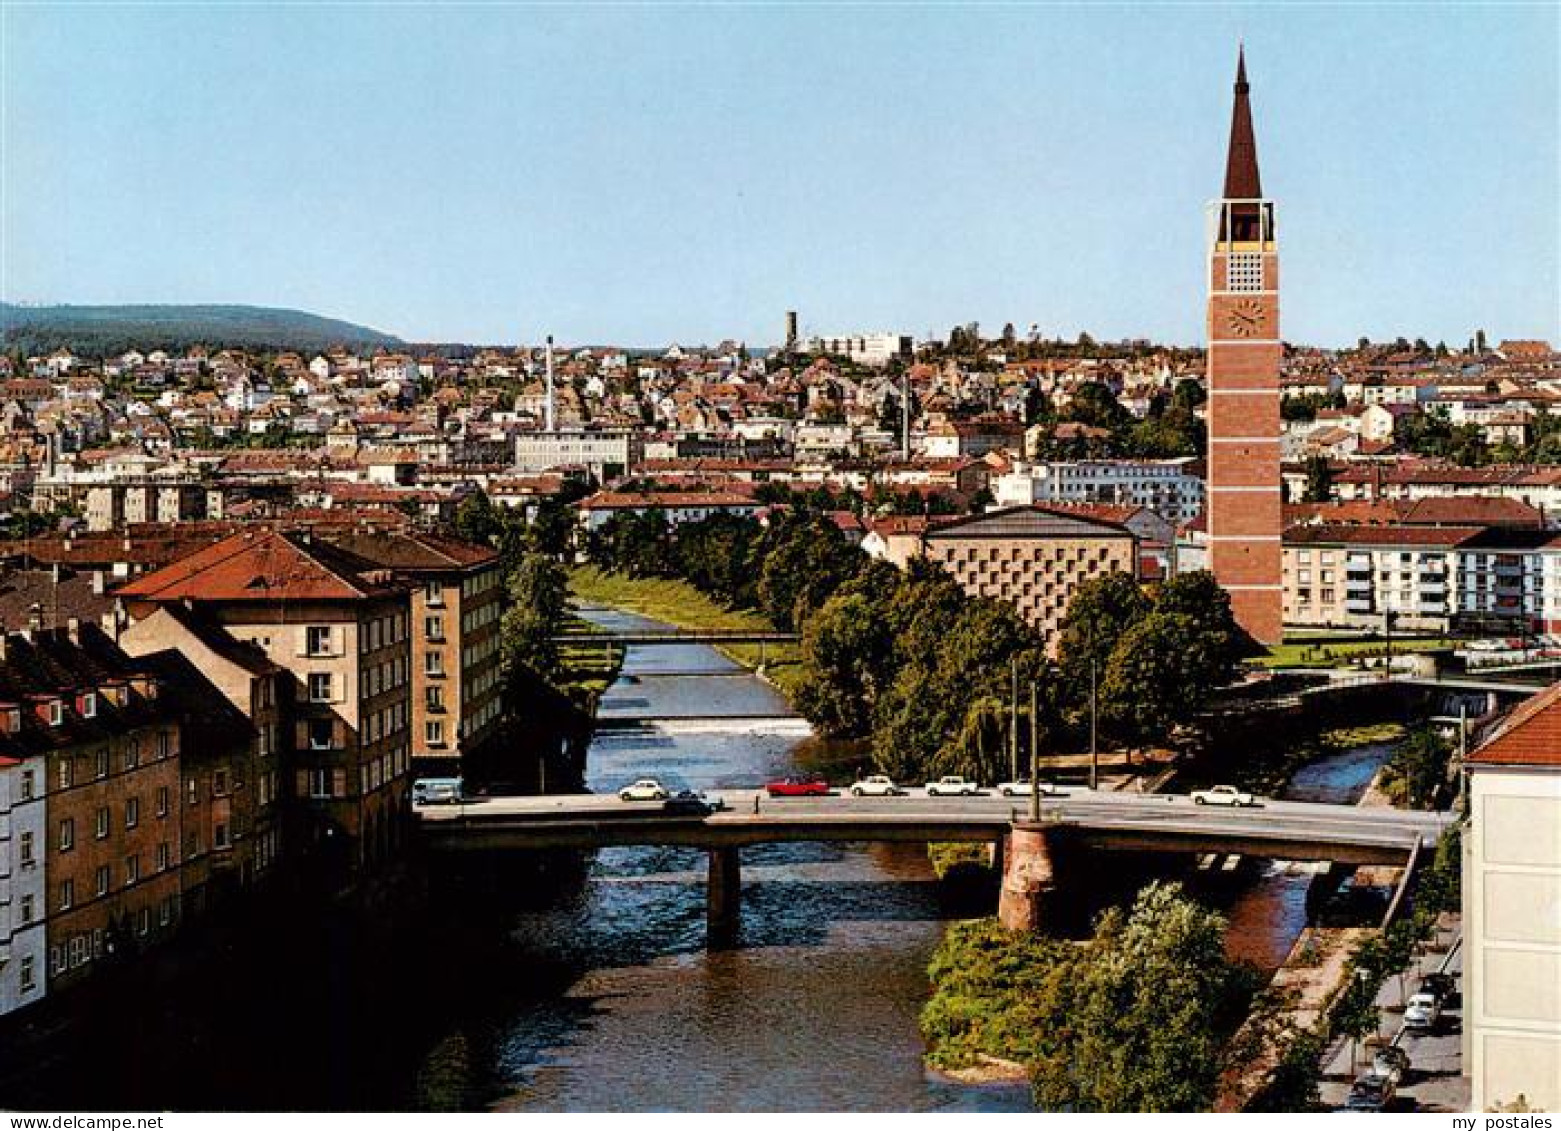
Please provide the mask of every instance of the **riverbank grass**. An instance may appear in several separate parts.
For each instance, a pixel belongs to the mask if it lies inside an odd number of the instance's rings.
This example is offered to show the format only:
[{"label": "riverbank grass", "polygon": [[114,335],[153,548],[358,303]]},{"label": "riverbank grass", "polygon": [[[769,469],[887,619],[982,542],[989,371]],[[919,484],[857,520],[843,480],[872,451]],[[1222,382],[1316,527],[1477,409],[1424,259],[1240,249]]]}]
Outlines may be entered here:
[{"label": "riverbank grass", "polygon": [[[1322,669],[1345,666],[1352,660],[1385,656],[1388,650],[1387,642],[1381,639],[1344,640],[1310,639],[1291,639],[1269,648],[1267,654],[1253,659],[1255,665],[1266,668],[1313,668]],[[1450,639],[1431,639],[1406,638],[1392,640],[1391,649],[1394,654],[1446,651],[1456,647],[1457,642]]]},{"label": "riverbank grass", "polygon": [[[570,592],[578,603],[614,608],[642,615],[680,628],[761,631],[774,631],[774,626],[756,611],[727,609],[681,579],[633,578],[587,565],[576,567],[569,572]],[[800,676],[799,650],[796,644],[771,644],[763,645],[719,645],[718,650],[747,669],[758,670],[762,658],[765,675],[790,701]]]}]

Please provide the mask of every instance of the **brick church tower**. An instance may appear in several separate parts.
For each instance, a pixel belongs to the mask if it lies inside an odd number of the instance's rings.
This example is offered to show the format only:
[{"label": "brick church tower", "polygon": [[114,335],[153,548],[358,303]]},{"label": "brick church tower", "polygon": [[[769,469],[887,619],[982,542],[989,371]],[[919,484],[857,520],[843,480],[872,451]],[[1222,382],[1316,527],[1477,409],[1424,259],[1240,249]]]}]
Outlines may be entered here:
[{"label": "brick church tower", "polygon": [[1207,524],[1212,571],[1230,596],[1236,619],[1258,642],[1277,643],[1282,633],[1279,369],[1282,351],[1279,326],[1278,262],[1273,203],[1262,196],[1243,53],[1238,58],[1233,115],[1223,196],[1209,207],[1208,356],[1209,428]]}]

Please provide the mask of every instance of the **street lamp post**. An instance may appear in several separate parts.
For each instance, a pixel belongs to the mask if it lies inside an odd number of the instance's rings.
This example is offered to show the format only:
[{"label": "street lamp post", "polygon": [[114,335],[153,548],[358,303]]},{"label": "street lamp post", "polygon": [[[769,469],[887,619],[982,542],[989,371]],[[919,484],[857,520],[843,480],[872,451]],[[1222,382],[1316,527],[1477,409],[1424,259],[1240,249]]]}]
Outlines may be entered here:
[{"label": "street lamp post", "polygon": [[1030,818],[1032,822],[1038,822],[1040,818],[1039,768],[1038,681],[1032,681],[1031,683],[1030,746]]},{"label": "street lamp post", "polygon": [[1098,789],[1098,774],[1097,699],[1097,664],[1093,655],[1090,661],[1090,763],[1089,787],[1092,792]]}]

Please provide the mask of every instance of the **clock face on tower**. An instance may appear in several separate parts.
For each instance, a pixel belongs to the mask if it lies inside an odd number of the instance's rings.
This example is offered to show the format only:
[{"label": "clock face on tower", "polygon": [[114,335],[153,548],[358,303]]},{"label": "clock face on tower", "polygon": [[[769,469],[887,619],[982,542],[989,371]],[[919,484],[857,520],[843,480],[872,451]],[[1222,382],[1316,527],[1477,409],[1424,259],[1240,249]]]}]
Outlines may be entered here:
[{"label": "clock face on tower", "polygon": [[1252,338],[1258,336],[1264,327],[1266,313],[1263,304],[1254,299],[1244,299],[1231,306],[1226,314],[1225,327],[1233,337]]}]

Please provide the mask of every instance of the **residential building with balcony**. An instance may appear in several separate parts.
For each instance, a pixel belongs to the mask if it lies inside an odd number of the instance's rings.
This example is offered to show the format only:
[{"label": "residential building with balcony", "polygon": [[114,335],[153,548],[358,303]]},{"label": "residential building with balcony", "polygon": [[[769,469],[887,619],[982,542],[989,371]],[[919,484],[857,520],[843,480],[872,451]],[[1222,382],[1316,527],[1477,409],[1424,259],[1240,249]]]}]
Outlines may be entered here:
[{"label": "residential building with balcony", "polygon": [[1477,527],[1424,527],[1318,524],[1292,526],[1284,534],[1282,570],[1284,623],[1289,626],[1385,631],[1446,632],[1457,613],[1458,547],[1482,531]]}]

